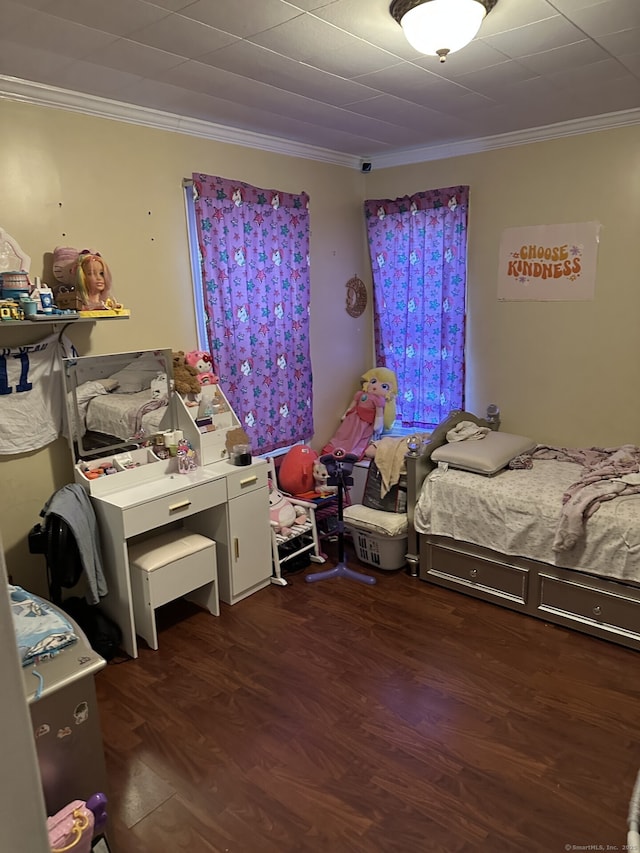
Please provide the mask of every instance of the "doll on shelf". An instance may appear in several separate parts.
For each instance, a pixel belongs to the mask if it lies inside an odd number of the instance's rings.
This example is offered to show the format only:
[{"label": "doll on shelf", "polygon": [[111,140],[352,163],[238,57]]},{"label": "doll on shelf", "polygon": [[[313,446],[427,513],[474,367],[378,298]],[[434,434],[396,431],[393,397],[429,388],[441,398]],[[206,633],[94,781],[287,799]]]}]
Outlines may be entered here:
[{"label": "doll on shelf", "polygon": [[379,436],[384,428],[390,429],[395,419],[396,413],[395,399],[397,392],[397,380],[394,371],[384,367],[376,367],[362,375],[362,389],[356,393],[335,434],[328,444],[323,447],[322,454],[333,453],[336,448],[341,448],[346,452],[362,457],[365,449],[370,440]]},{"label": "doll on shelf", "polygon": [[76,287],[82,299],[82,310],[122,309],[122,305],[116,302],[110,295],[112,280],[110,271],[108,266],[99,253],[92,253],[85,250],[79,254],[77,261],[76,280]]}]

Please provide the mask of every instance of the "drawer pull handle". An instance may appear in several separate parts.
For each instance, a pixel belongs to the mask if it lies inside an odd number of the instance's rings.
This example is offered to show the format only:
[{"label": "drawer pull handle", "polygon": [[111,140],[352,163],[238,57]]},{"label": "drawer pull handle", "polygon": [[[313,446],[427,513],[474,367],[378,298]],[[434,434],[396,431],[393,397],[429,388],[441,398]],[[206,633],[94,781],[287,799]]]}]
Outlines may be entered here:
[{"label": "drawer pull handle", "polygon": [[243,479],[240,482],[240,486],[242,487],[253,484],[257,482],[257,475],[254,475],[254,476]]},{"label": "drawer pull handle", "polygon": [[239,540],[238,538],[234,538],[234,550],[235,560],[239,560]]},{"label": "drawer pull handle", "polygon": [[469,575],[471,579],[475,579],[478,575],[478,570],[474,568],[470,570]]},{"label": "drawer pull handle", "polygon": [[191,501],[187,500],[179,503],[175,504],[169,506],[169,512],[174,512],[183,509],[187,508],[191,505]]},{"label": "drawer pull handle", "polygon": [[599,616],[602,614],[602,610],[600,606],[596,605],[593,609],[593,613],[595,616]]}]

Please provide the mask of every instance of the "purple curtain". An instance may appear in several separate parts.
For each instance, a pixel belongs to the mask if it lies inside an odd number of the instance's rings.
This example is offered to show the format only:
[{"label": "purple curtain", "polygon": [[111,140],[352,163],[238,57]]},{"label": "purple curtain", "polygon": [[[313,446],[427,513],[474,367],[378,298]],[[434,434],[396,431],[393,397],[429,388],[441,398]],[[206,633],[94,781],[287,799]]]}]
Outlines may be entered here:
[{"label": "purple curtain", "polygon": [[465,343],[467,222],[469,187],[461,186],[423,192],[393,200],[365,200],[365,214],[374,285],[374,322],[377,365],[391,368],[397,374],[399,392],[397,401],[398,419],[403,426],[428,428],[438,423],[453,409],[464,408],[464,347]]},{"label": "purple curtain", "polygon": [[265,453],[301,440],[306,442],[313,435],[312,388],[309,335],[310,282],[309,271],[309,223],[308,196],[255,188],[245,183],[194,173],[193,179],[196,192],[195,211],[202,270],[203,291],[209,347],[221,384],[251,441],[255,453]]}]

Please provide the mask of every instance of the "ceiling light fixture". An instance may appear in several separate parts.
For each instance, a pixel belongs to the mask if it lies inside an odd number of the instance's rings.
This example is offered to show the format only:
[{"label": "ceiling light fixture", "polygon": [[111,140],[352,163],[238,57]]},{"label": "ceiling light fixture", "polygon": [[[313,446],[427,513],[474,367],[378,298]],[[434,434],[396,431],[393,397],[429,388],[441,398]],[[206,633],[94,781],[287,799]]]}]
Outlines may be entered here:
[{"label": "ceiling light fixture", "polygon": [[401,25],[408,42],[419,52],[440,57],[440,62],[444,62],[447,56],[465,46],[476,36],[484,18],[496,6],[497,0],[392,0],[389,10],[393,18]]}]

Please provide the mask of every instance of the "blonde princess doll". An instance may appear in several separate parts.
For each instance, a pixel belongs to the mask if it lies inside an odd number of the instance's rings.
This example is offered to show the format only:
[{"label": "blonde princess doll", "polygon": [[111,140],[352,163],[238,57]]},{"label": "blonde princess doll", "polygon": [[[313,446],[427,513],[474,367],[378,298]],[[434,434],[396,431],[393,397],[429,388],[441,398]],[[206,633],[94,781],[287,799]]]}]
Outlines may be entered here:
[{"label": "blonde princess doll", "polygon": [[334,452],[336,448],[341,448],[346,452],[362,457],[369,441],[380,436],[383,428],[390,429],[395,419],[396,413],[397,378],[393,371],[384,367],[376,367],[362,375],[362,389],[356,393],[335,434],[329,443],[325,445],[322,452],[325,454]]}]

